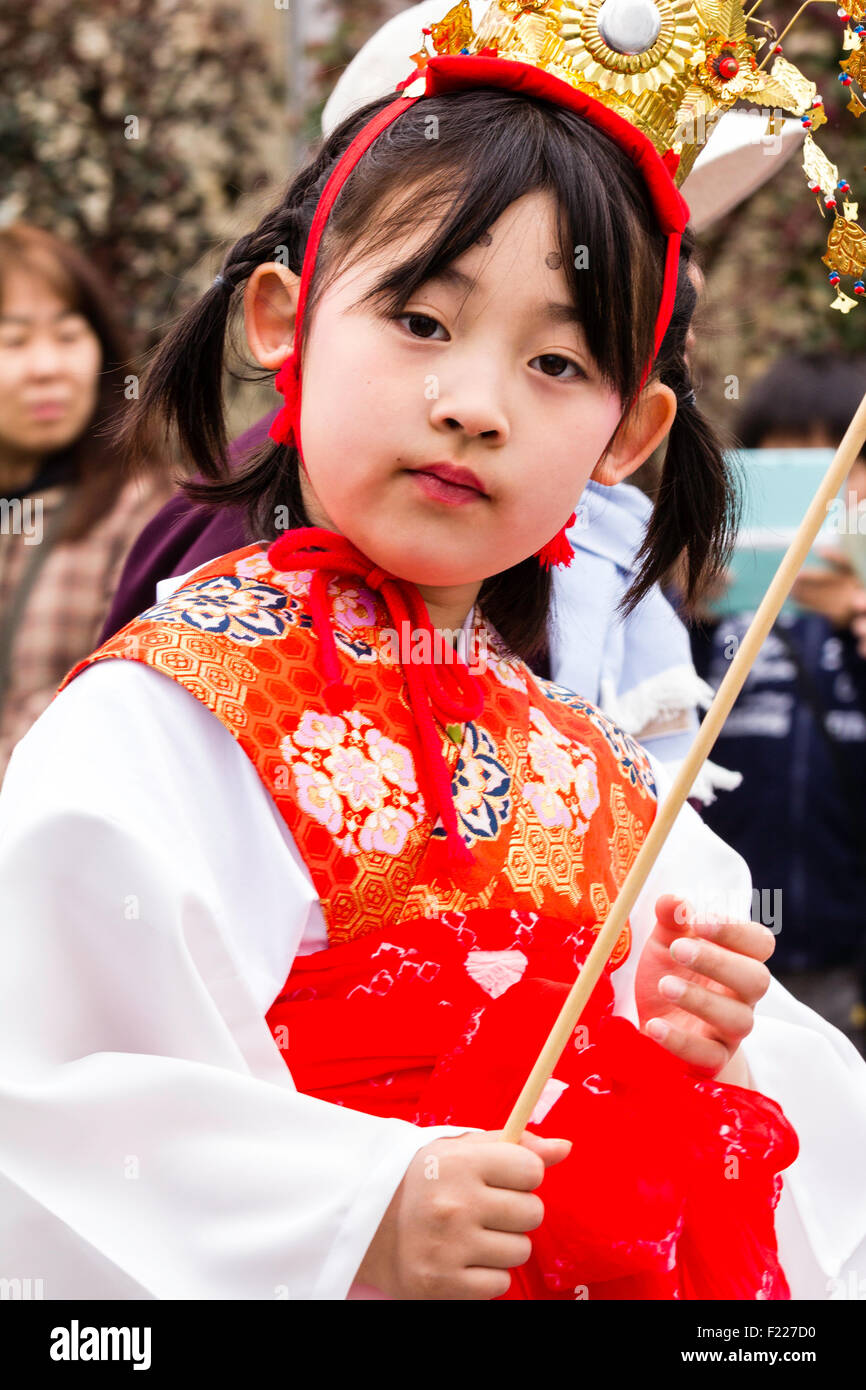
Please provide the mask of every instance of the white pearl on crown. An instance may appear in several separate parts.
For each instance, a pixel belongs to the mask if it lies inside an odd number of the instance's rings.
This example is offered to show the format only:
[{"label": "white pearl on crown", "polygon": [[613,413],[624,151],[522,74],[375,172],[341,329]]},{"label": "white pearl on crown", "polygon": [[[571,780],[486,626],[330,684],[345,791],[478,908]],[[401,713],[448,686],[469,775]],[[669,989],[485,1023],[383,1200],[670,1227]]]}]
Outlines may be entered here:
[{"label": "white pearl on crown", "polygon": [[597,22],[598,31],[608,47],[619,53],[633,55],[644,52],[652,47],[658,37],[663,21],[654,0],[606,0],[598,11]]}]

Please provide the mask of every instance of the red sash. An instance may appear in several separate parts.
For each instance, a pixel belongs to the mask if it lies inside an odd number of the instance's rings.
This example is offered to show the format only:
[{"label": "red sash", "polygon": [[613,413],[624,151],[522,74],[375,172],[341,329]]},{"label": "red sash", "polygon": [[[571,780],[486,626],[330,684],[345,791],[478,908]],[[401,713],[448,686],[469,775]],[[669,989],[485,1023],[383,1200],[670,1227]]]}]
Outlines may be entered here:
[{"label": "red sash", "polygon": [[[785,1299],[790,1293],[777,1256],[773,1215],[782,1183],[777,1175],[797,1157],[797,1138],[777,1104],[756,1092],[700,1079],[627,1021],[613,1014],[613,988],[606,970],[536,1112],[533,1132],[575,1140],[569,1159],[547,1171],[541,1188],[546,1220],[532,1236],[533,1259],[514,1273],[507,1299]],[[500,1129],[595,937],[591,929],[529,912],[480,910],[410,921],[298,959],[266,1018],[300,1091],[373,1114],[395,1116],[422,1125],[451,1124]]]}]

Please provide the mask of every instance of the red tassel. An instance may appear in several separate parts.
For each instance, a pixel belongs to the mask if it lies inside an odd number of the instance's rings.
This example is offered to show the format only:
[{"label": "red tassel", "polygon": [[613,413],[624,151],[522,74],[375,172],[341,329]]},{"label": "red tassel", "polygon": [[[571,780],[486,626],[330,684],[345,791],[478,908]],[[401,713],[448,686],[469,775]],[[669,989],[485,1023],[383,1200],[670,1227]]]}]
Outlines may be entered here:
[{"label": "red tassel", "polygon": [[269,437],[276,442],[290,447],[295,444],[294,422],[287,408],[283,407],[275,418],[269,430]]},{"label": "red tassel", "polygon": [[277,372],[274,385],[276,390],[285,396],[285,404],[270,426],[269,435],[275,442],[290,446],[296,444],[297,440],[296,420],[299,397],[299,373],[296,355],[293,351],[284,361]]},{"label": "red tassel", "polygon": [[536,557],[544,568],[550,569],[554,565],[568,567],[572,563],[574,552],[566,536],[566,531],[576,522],[576,513],[573,512],[564,526],[557,535],[536,553]]}]

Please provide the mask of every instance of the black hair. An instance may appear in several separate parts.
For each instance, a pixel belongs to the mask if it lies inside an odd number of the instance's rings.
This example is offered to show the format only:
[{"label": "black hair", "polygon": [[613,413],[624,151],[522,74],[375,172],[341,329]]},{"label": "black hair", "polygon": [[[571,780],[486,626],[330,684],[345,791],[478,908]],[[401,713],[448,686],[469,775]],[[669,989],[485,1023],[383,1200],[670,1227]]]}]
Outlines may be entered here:
[{"label": "black hair", "polygon": [[823,429],[835,446],[842,438],[866,389],[866,358],[847,358],[825,353],[792,353],[779,357],[748,393],[738,420],[737,433],[744,448],[760,448],[766,437],[777,431],[807,436],[813,428]]},{"label": "black hair", "polygon": [[[518,197],[537,190],[550,190],[559,202],[562,257],[587,344],[598,370],[624,403],[632,401],[651,353],[666,250],[642,177],[621,147],[580,115],[545,101],[496,89],[480,88],[418,101],[381,133],[345,182],[326,223],[304,319],[307,335],[319,298],[351,254],[368,257],[429,215],[434,227],[425,243],[375,285],[370,294],[397,313],[421,284],[470,248]],[[222,278],[184,315],[156,352],[135,412],[120,440],[134,439],[139,423],[161,415],[167,430],[173,425],[202,478],[181,485],[194,502],[243,508],[248,539],[275,539],[277,514],[292,527],[308,524],[302,501],[297,451],[268,441],[236,472],[229,474],[222,394],[224,349],[230,317],[253,270],[285,250],[284,261],[299,275],[317,202],[339,157],[362,127],[393,98],[373,101],[341,122],[255,230],[234,244],[222,263]],[[697,297],[687,270],[695,247],[688,229],[683,241],[675,310],[651,376],[672,387],[680,403],[669,439],[659,494],[641,553],[642,567],[623,604],[628,612],[685,551],[688,604],[728,558],[735,512],[734,494],[718,438],[690,399],[691,384],[685,358],[686,335]],[[513,651],[528,659],[544,645],[551,594],[551,574],[532,557],[483,582],[479,606]],[[588,270],[576,252],[585,246]]]}]

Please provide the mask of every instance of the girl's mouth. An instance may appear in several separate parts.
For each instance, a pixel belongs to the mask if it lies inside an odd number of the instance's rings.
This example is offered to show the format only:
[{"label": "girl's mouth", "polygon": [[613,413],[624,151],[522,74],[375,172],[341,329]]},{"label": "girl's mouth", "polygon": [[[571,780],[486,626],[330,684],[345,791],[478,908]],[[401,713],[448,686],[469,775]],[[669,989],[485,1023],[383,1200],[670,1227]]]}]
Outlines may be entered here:
[{"label": "girl's mouth", "polygon": [[424,466],[418,469],[410,470],[420,489],[430,498],[451,506],[464,505],[488,496],[480,480],[469,469],[443,462]]}]

